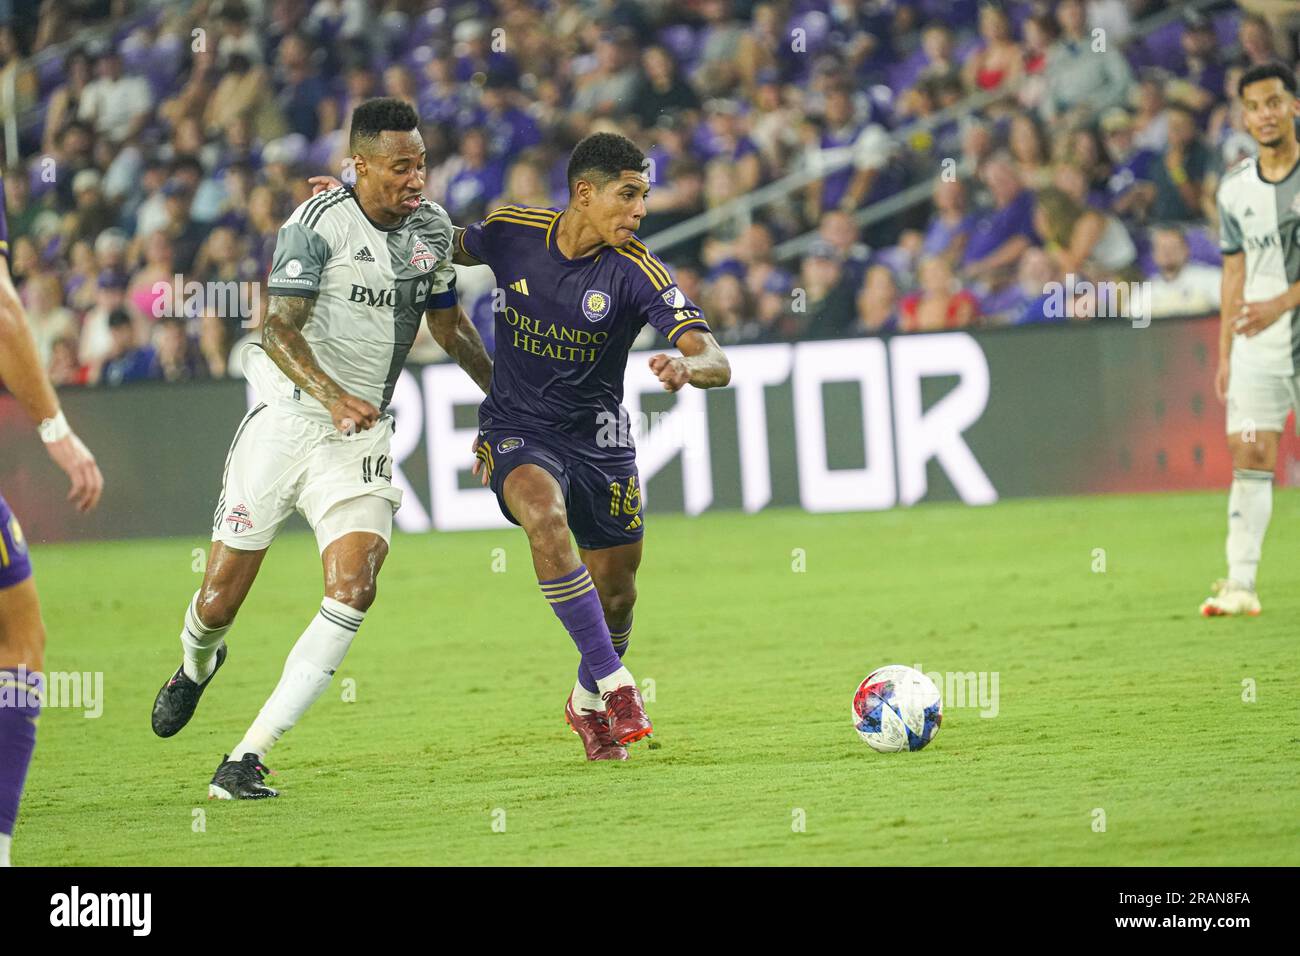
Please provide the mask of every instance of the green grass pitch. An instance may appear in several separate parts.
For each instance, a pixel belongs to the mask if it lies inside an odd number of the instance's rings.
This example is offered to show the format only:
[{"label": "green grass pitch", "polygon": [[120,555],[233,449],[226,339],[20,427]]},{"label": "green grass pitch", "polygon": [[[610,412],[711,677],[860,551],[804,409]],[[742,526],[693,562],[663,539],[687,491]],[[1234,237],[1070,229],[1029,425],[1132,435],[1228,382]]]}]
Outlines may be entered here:
[{"label": "green grass pitch", "polygon": [[[153,737],[148,717],[155,690],[178,664],[181,611],[198,582],[192,555],[203,537],[34,549],[49,633],[48,670],[104,672],[103,716],[93,720],[72,709],[47,708],[14,843],[15,865],[607,864],[611,846],[627,864],[1176,864],[1300,864],[1300,662],[1295,625],[1300,607],[1300,562],[1295,561],[1300,493],[1279,490],[1263,564],[1260,619],[1204,621],[1195,613],[1210,580],[1222,572],[1225,494],[1182,494],[1009,502],[982,509],[940,504],[872,514],[810,516],[799,512],[650,517],[629,665],[639,681],[653,679],[654,748],[635,744],[627,764],[587,764],[561,717],[577,654],[537,591],[522,531],[396,537],[377,600],[332,687],[268,758],[281,799],[252,803],[207,801],[206,782],[276,684],[284,657],[319,601],[320,572],[313,539],[296,533],[277,542],[230,638],[231,656],[189,727],[170,741]],[[880,756],[860,742],[849,721],[851,693],[869,670],[888,663],[919,664],[927,671],[998,673],[998,716],[948,704],[937,740],[923,752]]]}]

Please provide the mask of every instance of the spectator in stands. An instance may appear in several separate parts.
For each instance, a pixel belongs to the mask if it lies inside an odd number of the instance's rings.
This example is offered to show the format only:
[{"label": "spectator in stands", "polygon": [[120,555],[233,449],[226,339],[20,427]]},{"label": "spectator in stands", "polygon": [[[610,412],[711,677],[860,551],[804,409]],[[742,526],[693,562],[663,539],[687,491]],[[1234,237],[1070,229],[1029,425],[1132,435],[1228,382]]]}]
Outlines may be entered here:
[{"label": "spectator in stands", "polygon": [[1087,205],[1102,208],[1106,208],[1110,197],[1108,186],[1112,170],[1098,127],[1089,125],[1072,130],[1062,141],[1066,147],[1058,158],[1057,166],[1066,165],[1073,166],[1082,172],[1086,186],[1085,201]]},{"label": "spectator in stands", "polygon": [[1132,33],[1132,18],[1127,0],[1088,0],[1086,17],[1089,30],[1102,30],[1108,44],[1120,47],[1126,44]]},{"label": "spectator in stands", "polygon": [[110,337],[109,349],[97,368],[92,371],[92,383],[97,384],[116,386],[129,382],[140,381],[153,377],[152,371],[155,354],[153,347],[139,344],[131,317],[124,309],[115,309],[108,315],[107,326]]},{"label": "spectator in stands", "polygon": [[754,99],[754,109],[748,116],[749,135],[758,148],[765,167],[779,174],[791,167],[793,158],[799,150],[798,126],[796,112],[783,98],[784,91],[773,72],[759,75],[759,82]]},{"label": "spectator in stands", "polygon": [[1150,180],[1152,163],[1157,160],[1156,153],[1136,147],[1133,141],[1133,120],[1128,112],[1120,108],[1114,108],[1102,116],[1100,125],[1106,153],[1110,158],[1113,170],[1106,184],[1107,204],[1121,218],[1133,217],[1137,211],[1148,207],[1154,198],[1154,186]]},{"label": "spectator in stands", "polygon": [[800,279],[805,296],[803,304],[805,311],[800,324],[804,336],[812,338],[832,338],[843,333],[854,322],[856,289],[845,279],[842,260],[834,246],[824,240],[815,240],[802,264]]},{"label": "spectator in stands", "polygon": [[419,94],[413,74],[402,63],[395,63],[388,66],[383,72],[383,88],[382,95],[395,98],[404,101],[414,108],[418,106]]},{"label": "spectator in stands", "polygon": [[1047,86],[1041,107],[1048,118],[1074,111],[1098,112],[1125,103],[1132,80],[1130,68],[1120,49],[1118,42],[1108,42],[1103,51],[1094,49],[1095,44],[1086,31],[1084,7],[1081,0],[1061,0],[1056,9],[1056,17],[1062,34],[1049,51],[1046,70]]},{"label": "spectator in stands", "polygon": [[217,68],[215,53],[205,45],[201,50],[193,51],[185,81],[176,95],[165,100],[158,106],[158,116],[174,127],[185,117],[199,118],[205,116],[205,112],[217,104],[213,102],[212,93],[223,79]]},{"label": "spectator in stands", "polygon": [[1143,75],[1136,88],[1136,110],[1133,123],[1133,142],[1136,147],[1158,153],[1164,149],[1168,136],[1169,115],[1167,111],[1163,76],[1154,70]]},{"label": "spectator in stands", "polygon": [[207,377],[207,369],[197,345],[187,334],[185,321],[178,317],[164,317],[158,324],[155,336],[156,347],[146,378],[175,382],[192,381]]},{"label": "spectator in stands", "polygon": [[1238,59],[1244,60],[1247,67],[1269,63],[1279,58],[1272,31],[1267,21],[1257,14],[1251,14],[1242,18],[1238,31]]},{"label": "spectator in stands", "polygon": [[994,152],[995,142],[992,129],[987,123],[979,119],[968,117],[963,123],[961,138],[961,157],[960,166],[962,170],[976,171],[982,168],[984,163]]},{"label": "spectator in stands", "polygon": [[[94,132],[86,123],[79,120],[68,123],[63,129],[55,154],[48,158],[53,160],[53,164],[44,166],[36,179],[30,180],[33,196],[39,200],[53,187],[54,208],[61,212],[70,212],[75,206],[75,196],[72,186],[78,171],[96,168],[93,159]],[[45,175],[48,170],[57,171],[52,183]]]},{"label": "spectator in stands", "polygon": [[[89,242],[81,241],[73,244],[68,256],[69,267],[63,278],[64,299],[69,308],[82,315],[95,307],[99,298],[99,277],[104,273],[104,267],[99,266],[93,248]],[[30,241],[24,237],[14,244],[11,269],[16,279],[22,273],[21,254],[24,247],[31,248]],[[112,271],[125,272],[123,264]]]},{"label": "spectator in stands", "polygon": [[112,226],[116,220],[114,210],[101,193],[101,175],[93,168],[86,168],[75,174],[73,185],[76,207],[64,220],[64,235],[67,242],[86,240],[92,241],[104,230]]},{"label": "spectator in stands", "polygon": [[192,213],[194,193],[189,181],[179,176],[173,176],[162,189],[169,220],[165,228],[177,270],[187,274],[191,269],[199,248],[209,231],[207,227],[194,219]]},{"label": "spectator in stands", "polygon": [[699,55],[693,78],[697,89],[706,97],[728,96],[743,80],[741,73],[740,53],[746,30],[735,20],[732,0],[701,0],[698,10],[705,23],[700,33]]},{"label": "spectator in stands", "polygon": [[103,51],[96,60],[96,79],[87,84],[78,102],[78,118],[93,125],[94,129],[115,144],[120,144],[137,136],[148,122],[153,105],[153,95],[146,80],[141,77],[124,75],[120,52],[111,47]]},{"label": "spectator in stands", "polygon": [[284,135],[288,130],[288,123],[280,112],[274,98],[267,96],[270,76],[266,67],[252,61],[245,53],[234,53],[230,57],[202,111],[202,122],[207,134],[212,135],[225,131],[237,120],[244,119],[250,121],[259,138],[265,141]]},{"label": "spectator in stands", "polygon": [[1223,93],[1223,100],[1212,111],[1208,122],[1206,140],[1208,146],[1215,151],[1215,164],[1218,170],[1225,172],[1241,160],[1258,155],[1258,144],[1246,130],[1244,120],[1244,108],[1237,91],[1244,68],[1238,64],[1226,69]]},{"label": "spectator in stands", "polygon": [[973,324],[978,316],[978,306],[974,296],[960,285],[946,259],[940,255],[922,259],[918,271],[920,286],[919,290],[904,297],[900,304],[900,330],[906,332],[942,331],[947,329],[964,328]]},{"label": "spectator in stands", "polygon": [[994,208],[979,217],[970,233],[961,263],[961,270],[967,281],[996,286],[1005,281],[1018,258],[1028,247],[1037,241],[1033,226],[1034,195],[1021,182],[1014,163],[1007,153],[999,153],[988,159],[981,172],[981,179],[992,197]]},{"label": "spectator in stands", "polygon": [[1187,103],[1201,119],[1205,118],[1223,92],[1226,68],[1218,54],[1218,42],[1211,21],[1200,10],[1188,10],[1184,17],[1184,28],[1181,38],[1182,60],[1175,69],[1175,73],[1189,83]]},{"label": "spectator in stands", "polygon": [[836,252],[844,272],[844,280],[856,290],[862,283],[871,253],[869,247],[861,241],[861,230],[853,215],[843,210],[831,210],[823,215],[818,227],[818,237],[830,245]]},{"label": "spectator in stands", "polygon": [[1024,52],[1014,38],[1011,20],[1004,8],[986,2],[980,7],[978,23],[982,45],[968,57],[962,68],[962,78],[969,91],[987,91],[1014,87],[1023,76],[1025,67]]},{"label": "spectator in stands", "polygon": [[1062,314],[1048,315],[1059,310],[1049,309],[1049,301],[1054,295],[1048,284],[1055,283],[1060,290],[1059,275],[1049,254],[1041,248],[1032,248],[1027,250],[1018,265],[1016,287],[1019,293],[1019,303],[1007,314],[1008,321],[1014,325],[1021,325],[1060,321],[1067,317]]},{"label": "spectator in stands", "polygon": [[623,35],[603,34],[596,44],[594,69],[576,81],[571,107],[571,112],[591,117],[623,115],[634,109],[634,98],[640,79],[630,39]]},{"label": "spectator in stands", "polygon": [[143,316],[133,316],[127,307],[126,290],[129,278],[123,273],[105,269],[98,278],[95,305],[84,316],[79,346],[79,361],[95,368],[107,358],[113,347],[113,338],[109,328],[109,318],[115,313],[121,311],[134,321],[142,334],[147,330]]},{"label": "spectator in stands", "polygon": [[763,166],[757,147],[744,132],[738,102],[730,99],[712,99],[705,104],[706,123],[701,126],[694,145],[694,152],[700,161],[706,164],[717,158],[725,159],[731,168],[737,193],[750,192],[760,184],[763,176]]},{"label": "spectator in stands", "polygon": [[279,68],[276,83],[278,89],[277,102],[286,119],[289,130],[302,136],[309,142],[336,129],[338,124],[337,103],[330,93],[328,86],[311,65],[311,49],[309,41],[302,34],[294,33],[284,38],[278,49]]},{"label": "spectator in stands", "polygon": [[[1137,251],[1131,238],[1116,218],[1090,208],[1057,186],[1050,186],[1038,193],[1035,209],[1035,231],[1044,241],[1047,250],[1054,260],[1057,272],[1063,274],[1074,273],[1095,280],[1112,280],[1136,261]],[[1073,167],[1082,187],[1082,173]]]},{"label": "spectator in stands", "polygon": [[234,337],[227,321],[218,315],[215,310],[209,309],[200,316],[199,350],[207,372],[207,376],[214,379],[222,379],[229,375],[229,358]]},{"label": "spectator in stands", "polygon": [[970,212],[965,184],[959,179],[941,180],[936,186],[933,197],[934,212],[922,238],[921,255],[925,257],[943,256],[954,266],[961,261],[967,240],[976,220]]},{"label": "spectator in stands", "polygon": [[77,355],[77,341],[75,336],[70,335],[54,342],[48,370],[52,384],[57,387],[70,386],[84,386],[89,384],[90,370],[88,366],[80,362]]},{"label": "spectator in stands", "polygon": [[857,322],[851,331],[873,334],[884,334],[898,331],[900,294],[894,272],[884,265],[872,265],[866,272],[857,297]]},{"label": "spectator in stands", "polygon": [[703,300],[700,304],[705,314],[709,316],[709,325],[719,342],[727,344],[740,344],[754,341],[759,337],[760,329],[754,318],[754,306],[741,280],[732,272],[726,272],[717,276],[709,283]]},{"label": "spectator in stands", "polygon": [[1205,197],[1201,192],[1212,161],[1210,153],[1198,136],[1195,117],[1189,108],[1179,105],[1169,107],[1168,144],[1162,154],[1160,162],[1153,164],[1152,178],[1155,188],[1150,214],[1152,220],[1164,222],[1188,222],[1203,218]]},{"label": "spectator in stands", "polygon": [[43,271],[31,275],[24,284],[22,297],[42,367],[49,367],[55,342],[70,336],[75,337],[80,329],[75,315],[63,305],[63,291],[62,284],[57,274],[51,271]]},{"label": "spectator in stands", "polygon": [[[55,89],[49,101],[41,147],[46,154],[54,153],[59,135],[67,123],[78,116],[80,103],[92,78],[92,62],[84,50],[79,47],[71,50],[64,58],[63,65],[64,83]],[[6,176],[6,186],[10,187],[14,180],[13,176]]]},{"label": "spectator in stands", "polygon": [[536,123],[528,113],[514,104],[508,87],[500,77],[488,77],[481,95],[480,106],[475,122],[487,135],[490,155],[508,162],[541,142],[541,135]]},{"label": "spectator in stands", "polygon": [[504,169],[502,161],[489,157],[486,136],[482,130],[472,127],[462,135],[459,154],[448,161],[456,171],[449,177],[445,202],[446,208],[455,222],[469,222],[486,214],[489,200],[501,193],[504,185]]},{"label": "spectator in stands", "polygon": [[[154,291],[155,284],[162,283],[169,287],[173,286],[178,269],[175,264],[174,250],[166,232],[159,230],[145,238],[143,244],[143,265],[130,281],[127,291],[127,298],[138,314],[145,317],[150,328],[159,315],[155,313],[154,306],[160,295]],[[182,275],[182,282],[197,276]],[[178,307],[181,303],[172,303]]]},{"label": "spectator in stands", "polygon": [[1050,181],[1049,155],[1047,144],[1040,122],[1030,113],[1019,113],[1011,119],[1008,136],[1008,149],[1016,164],[1017,171],[1023,183],[1030,189],[1040,189]]},{"label": "spectator in stands", "polygon": [[491,40],[487,26],[482,20],[466,20],[457,24],[453,32],[456,56],[455,67],[455,77],[458,82],[466,83],[472,80],[476,74],[499,77],[512,85],[518,85],[519,69],[513,55],[505,49],[497,50]]},{"label": "spectator in stands", "polygon": [[1175,225],[1159,225],[1152,229],[1152,254],[1156,270],[1150,275],[1151,318],[1163,318],[1173,316],[1196,316],[1217,313],[1219,309],[1222,275],[1221,268],[1190,262],[1189,248],[1182,229]]},{"label": "spectator in stands", "polygon": [[641,56],[641,72],[632,98],[631,111],[644,129],[653,128],[663,114],[700,109],[699,97],[678,70],[675,62],[662,46],[652,45],[644,50]]},{"label": "spectator in stands", "polygon": [[851,211],[856,209],[866,194],[877,171],[867,168],[855,170],[855,147],[864,128],[855,118],[851,90],[847,85],[837,83],[828,90],[825,100],[822,128],[816,149],[809,158],[818,168],[839,167],[810,184],[807,190],[805,215],[810,222],[818,222],[825,210],[839,208]]}]

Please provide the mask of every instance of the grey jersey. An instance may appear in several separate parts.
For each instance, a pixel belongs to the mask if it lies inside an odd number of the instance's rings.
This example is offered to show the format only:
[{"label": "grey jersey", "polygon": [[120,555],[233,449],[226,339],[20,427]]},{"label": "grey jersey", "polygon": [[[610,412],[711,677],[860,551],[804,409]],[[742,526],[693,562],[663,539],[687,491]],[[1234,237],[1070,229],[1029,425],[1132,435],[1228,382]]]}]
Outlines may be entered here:
[{"label": "grey jersey", "polygon": [[[451,263],[453,226],[445,210],[426,199],[396,227],[387,230],[373,223],[362,210],[353,190],[345,186],[324,191],[299,206],[279,230],[268,285],[270,295],[311,297],[316,300],[303,333],[320,368],[346,391],[383,409],[389,403],[397,379],[426,309],[455,305],[455,272]],[[245,357],[246,374],[264,401],[274,402],[312,418],[329,422],[329,413],[317,401],[298,389],[260,348],[252,348]]]},{"label": "grey jersey", "polygon": [[[1220,250],[1225,254],[1245,253],[1245,301],[1253,302],[1277,296],[1300,278],[1300,163],[1281,181],[1272,183],[1262,179],[1256,158],[1245,158],[1224,175],[1217,196],[1220,224]],[[1265,374],[1295,375],[1300,363],[1300,323],[1294,310],[1290,310],[1256,337],[1234,336],[1232,348],[1233,360]]]}]

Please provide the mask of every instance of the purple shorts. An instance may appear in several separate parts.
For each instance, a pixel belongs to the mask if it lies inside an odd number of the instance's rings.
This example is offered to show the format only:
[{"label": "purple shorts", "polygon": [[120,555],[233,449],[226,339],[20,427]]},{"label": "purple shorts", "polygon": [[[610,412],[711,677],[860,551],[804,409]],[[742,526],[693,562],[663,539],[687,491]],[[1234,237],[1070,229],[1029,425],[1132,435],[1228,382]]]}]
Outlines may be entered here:
[{"label": "purple shorts", "polygon": [[506,504],[503,492],[506,477],[519,465],[532,464],[543,468],[555,478],[563,492],[569,527],[579,547],[585,550],[602,549],[634,543],[642,539],[644,531],[640,484],[634,449],[612,454],[599,461],[561,436],[507,428],[490,428],[480,431],[477,454],[487,467],[492,490],[505,517],[514,524],[520,524]]},{"label": "purple shorts", "polygon": [[32,571],[26,543],[19,523],[2,496],[0,496],[0,589],[9,588],[21,583],[31,577]]}]

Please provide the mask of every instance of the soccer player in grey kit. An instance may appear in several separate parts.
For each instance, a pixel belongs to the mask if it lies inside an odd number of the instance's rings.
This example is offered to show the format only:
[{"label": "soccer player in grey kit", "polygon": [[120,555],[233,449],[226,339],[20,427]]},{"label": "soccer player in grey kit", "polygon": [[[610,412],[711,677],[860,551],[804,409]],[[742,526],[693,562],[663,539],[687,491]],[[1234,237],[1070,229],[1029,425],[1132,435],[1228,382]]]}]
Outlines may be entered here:
[{"label": "soccer player in grey kit", "polygon": [[639,477],[622,397],[627,355],[647,321],[681,352],[681,356],[655,355],[649,365],[667,390],[726,386],[731,367],[699,310],[675,284],[668,270],[636,237],[649,188],[644,155],[624,136],[597,132],[575,146],[567,170],[569,201],[563,210],[507,205],[456,234],[453,261],[460,265],[489,264],[504,293],[504,305],[495,315],[496,348],[491,386],[480,408],[475,470],[496,495],[503,514],[527,533],[540,588],[582,654],[577,681],[565,707],[566,719],[582,740],[588,759],[627,759],[626,745],[649,735],[652,729],[634,680],[621,659],[630,638],[644,528]]}]

